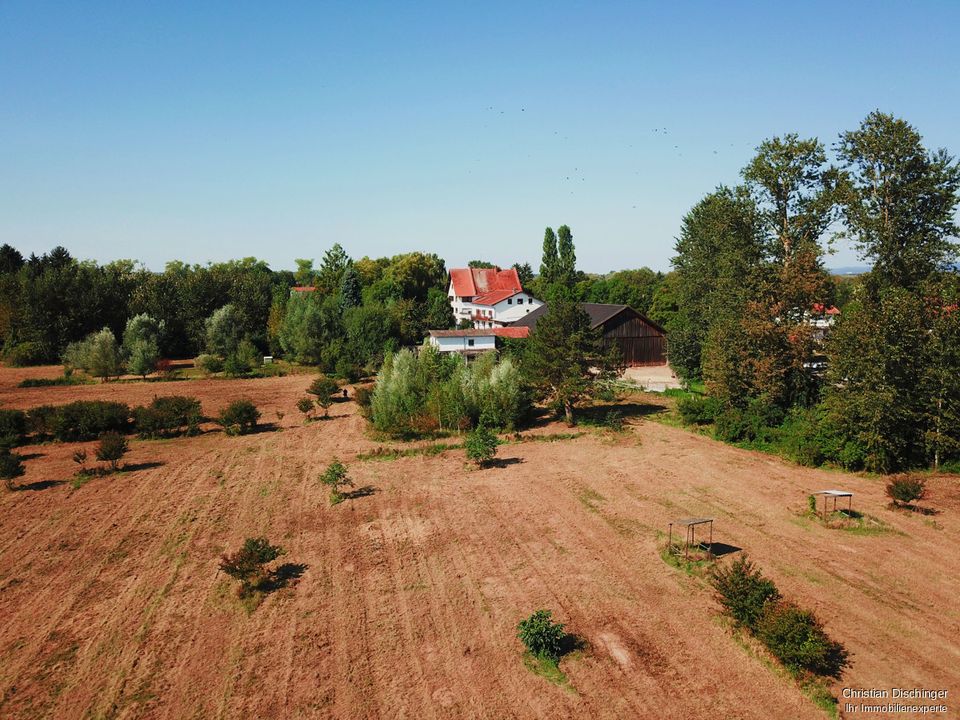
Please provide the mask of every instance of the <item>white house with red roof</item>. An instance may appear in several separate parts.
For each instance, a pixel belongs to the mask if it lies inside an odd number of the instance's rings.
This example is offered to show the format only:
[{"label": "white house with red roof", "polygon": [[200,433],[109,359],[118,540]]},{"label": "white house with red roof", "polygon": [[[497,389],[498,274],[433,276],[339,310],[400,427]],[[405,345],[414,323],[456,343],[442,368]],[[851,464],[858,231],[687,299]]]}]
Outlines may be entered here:
[{"label": "white house with red roof", "polygon": [[484,329],[503,327],[517,321],[543,304],[523,289],[516,269],[484,268],[461,268],[450,270],[451,279],[448,295],[457,322],[470,320],[475,328]]}]

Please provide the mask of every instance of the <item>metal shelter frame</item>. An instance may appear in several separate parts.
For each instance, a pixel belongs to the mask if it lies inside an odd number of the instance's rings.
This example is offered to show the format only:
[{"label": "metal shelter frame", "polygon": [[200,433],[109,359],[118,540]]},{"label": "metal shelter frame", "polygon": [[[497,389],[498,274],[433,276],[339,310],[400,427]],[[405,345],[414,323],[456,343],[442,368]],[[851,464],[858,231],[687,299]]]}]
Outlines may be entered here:
[{"label": "metal shelter frame", "polygon": [[852,499],[853,493],[849,491],[833,489],[817,491],[811,494],[823,496],[823,510],[822,517],[825,521],[827,517],[827,510],[828,498],[833,498],[833,511],[837,511],[837,499],[843,497],[848,497],[848,514],[852,512]]},{"label": "metal shelter frame", "polygon": [[[673,553],[672,536],[672,529],[673,525],[684,526],[686,531],[684,545],[684,559],[688,559],[690,545],[696,546],[695,539],[695,529],[697,525],[709,524],[709,554],[713,558],[712,545],[712,535],[714,518],[681,518],[673,521],[669,523],[669,537],[668,544],[669,552]],[[676,554],[679,554],[679,549]]]}]

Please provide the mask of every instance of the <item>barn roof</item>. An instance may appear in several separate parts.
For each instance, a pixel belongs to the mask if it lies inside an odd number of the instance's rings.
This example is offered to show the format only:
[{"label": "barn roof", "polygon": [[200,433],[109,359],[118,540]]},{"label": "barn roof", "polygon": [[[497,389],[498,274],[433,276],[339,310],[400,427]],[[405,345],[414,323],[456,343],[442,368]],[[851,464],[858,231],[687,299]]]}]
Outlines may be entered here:
[{"label": "barn roof", "polygon": [[509,291],[513,293],[522,291],[522,286],[516,268],[511,268],[504,270],[497,268],[460,268],[451,270],[450,273],[455,295],[459,297],[471,297],[482,296],[497,291]]},{"label": "barn roof", "polygon": [[[665,330],[658,324],[627,305],[621,304],[580,303],[580,307],[584,310],[590,319],[592,328],[596,328],[605,324],[610,320],[624,311],[628,311],[637,316],[652,327],[665,335]],[[514,323],[511,327],[526,327],[535,328],[538,320],[548,312],[548,304],[544,304]]]}]

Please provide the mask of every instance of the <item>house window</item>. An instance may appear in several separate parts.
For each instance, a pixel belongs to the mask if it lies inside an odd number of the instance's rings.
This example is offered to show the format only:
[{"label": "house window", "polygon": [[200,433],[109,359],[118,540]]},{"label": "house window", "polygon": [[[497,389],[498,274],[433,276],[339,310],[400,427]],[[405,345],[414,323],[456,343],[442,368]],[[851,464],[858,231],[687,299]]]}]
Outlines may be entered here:
[{"label": "house window", "polygon": [[523,298],[518,298],[517,300],[517,304],[521,306],[524,302]]},{"label": "house window", "polygon": [[473,338],[467,340],[467,342],[468,346],[473,347],[475,342]]},{"label": "house window", "polygon": [[[513,304],[512,298],[507,300],[508,304],[508,305]],[[520,300],[519,299],[518,304],[522,303],[522,300]]]}]

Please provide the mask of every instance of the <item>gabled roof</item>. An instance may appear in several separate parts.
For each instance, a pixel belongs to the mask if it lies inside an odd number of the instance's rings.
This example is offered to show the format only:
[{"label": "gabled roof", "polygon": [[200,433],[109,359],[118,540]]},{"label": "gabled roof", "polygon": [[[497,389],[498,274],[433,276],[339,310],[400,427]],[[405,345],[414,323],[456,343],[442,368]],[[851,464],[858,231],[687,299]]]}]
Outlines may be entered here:
[{"label": "gabled roof", "polygon": [[[627,305],[619,304],[580,303],[580,306],[589,317],[593,330],[602,325],[626,310],[638,316],[641,320],[660,332],[666,334],[665,330],[658,324]],[[548,312],[548,304],[544,304],[513,323],[511,327],[524,327],[535,328],[538,320]]]},{"label": "gabled roof", "polygon": [[479,305],[486,305],[491,306],[520,293],[522,290],[497,290],[474,297],[473,303]]},{"label": "gabled roof", "polygon": [[497,268],[461,268],[451,270],[450,273],[455,295],[459,297],[473,297],[480,296],[497,291],[507,291],[518,292],[522,291],[522,286],[516,269],[512,268],[504,270]]},{"label": "gabled roof", "polygon": [[313,292],[317,289],[313,286],[293,286],[291,289],[292,292]]}]

